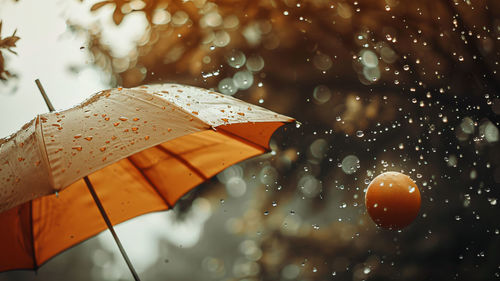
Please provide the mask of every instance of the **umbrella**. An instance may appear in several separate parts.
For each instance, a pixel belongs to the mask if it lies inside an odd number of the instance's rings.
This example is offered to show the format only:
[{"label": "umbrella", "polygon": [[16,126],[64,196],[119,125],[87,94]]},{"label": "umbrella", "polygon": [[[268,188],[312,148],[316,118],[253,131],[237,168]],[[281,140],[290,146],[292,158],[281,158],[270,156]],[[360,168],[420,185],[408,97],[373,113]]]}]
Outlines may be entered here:
[{"label": "umbrella", "polygon": [[[162,84],[127,89],[117,88],[99,92],[81,104],[66,110],[39,115],[10,137],[0,140],[0,259],[0,271],[19,269],[35,269],[60,252],[109,228],[135,279],[139,280],[112,226],[141,214],[173,208],[177,200],[193,188],[234,163],[269,151],[269,139],[276,129],[293,119],[213,91],[176,84]],[[50,109],[54,110],[38,81],[39,87]]]}]

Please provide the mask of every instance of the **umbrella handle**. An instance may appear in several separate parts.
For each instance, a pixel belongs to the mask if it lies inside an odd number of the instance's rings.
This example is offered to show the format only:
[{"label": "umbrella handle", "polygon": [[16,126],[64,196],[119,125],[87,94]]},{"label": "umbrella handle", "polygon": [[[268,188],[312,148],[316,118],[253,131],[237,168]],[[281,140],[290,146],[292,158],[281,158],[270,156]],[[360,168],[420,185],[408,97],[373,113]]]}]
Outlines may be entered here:
[{"label": "umbrella handle", "polygon": [[118,237],[110,220],[96,192],[92,184],[87,176],[83,178],[96,204],[102,216],[118,247],[133,276],[136,281],[140,281],[139,277],[132,264]]},{"label": "umbrella handle", "polygon": [[[107,214],[92,184],[87,176],[85,176],[84,180],[101,214],[119,249],[133,276],[136,281],[140,281],[140,279],[127,254],[122,245]],[[43,97],[46,104],[50,111],[50,112],[55,111],[55,109],[52,104],[38,78],[35,82]]]}]

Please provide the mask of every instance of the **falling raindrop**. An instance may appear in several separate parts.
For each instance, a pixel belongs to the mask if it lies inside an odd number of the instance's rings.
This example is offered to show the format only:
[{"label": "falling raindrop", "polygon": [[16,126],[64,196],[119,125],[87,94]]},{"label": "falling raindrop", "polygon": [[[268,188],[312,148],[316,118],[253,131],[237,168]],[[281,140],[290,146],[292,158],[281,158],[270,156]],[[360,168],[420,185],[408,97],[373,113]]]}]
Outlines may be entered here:
[{"label": "falling raindrop", "polygon": [[246,57],[244,53],[238,50],[234,50],[234,49],[226,55],[226,60],[229,65],[234,68],[240,68],[244,65],[246,61]]},{"label": "falling raindrop", "polygon": [[348,155],[342,160],[341,167],[345,174],[352,174],[356,172],[359,167],[359,159],[357,156],[353,155]]},{"label": "falling raindrop", "polygon": [[252,85],[254,80],[253,78],[253,74],[249,71],[239,71],[234,75],[232,80],[235,86],[240,89],[244,90],[250,88]]},{"label": "falling raindrop", "polygon": [[219,91],[223,94],[228,95],[234,95],[237,91],[238,87],[235,84],[232,78],[225,78],[219,82],[218,87]]}]

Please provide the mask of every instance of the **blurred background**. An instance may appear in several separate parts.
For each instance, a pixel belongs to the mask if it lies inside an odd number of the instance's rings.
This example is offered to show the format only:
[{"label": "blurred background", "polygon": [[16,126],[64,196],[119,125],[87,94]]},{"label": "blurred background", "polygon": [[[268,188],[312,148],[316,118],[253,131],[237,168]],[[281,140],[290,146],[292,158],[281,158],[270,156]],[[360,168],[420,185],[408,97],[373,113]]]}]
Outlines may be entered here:
[{"label": "blurred background", "polygon": [[[39,77],[58,110],[77,104],[95,92],[112,87],[172,82],[212,89],[296,118],[301,123],[288,125],[276,132],[271,142],[272,152],[230,167],[183,198],[173,210],[142,216],[117,226],[117,232],[143,280],[222,280],[226,281],[319,280],[500,280],[500,214],[498,200],[500,185],[500,148],[499,144],[500,108],[500,1],[490,0],[425,0],[417,1],[383,0],[338,1],[316,0],[190,0],[82,0],[0,0],[0,137],[11,134],[36,115],[47,110],[33,80]],[[37,271],[13,271],[0,274],[0,280],[132,280],[131,275],[107,231],[51,259]],[[367,215],[363,195],[370,180],[385,170],[407,173],[419,185],[423,203],[415,223],[400,231],[380,230]]]}]

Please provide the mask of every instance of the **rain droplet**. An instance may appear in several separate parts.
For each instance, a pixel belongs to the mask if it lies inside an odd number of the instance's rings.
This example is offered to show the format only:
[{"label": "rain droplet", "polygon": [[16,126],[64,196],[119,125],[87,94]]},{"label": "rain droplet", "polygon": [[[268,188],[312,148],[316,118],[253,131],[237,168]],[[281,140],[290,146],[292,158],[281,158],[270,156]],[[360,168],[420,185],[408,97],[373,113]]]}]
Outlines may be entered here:
[{"label": "rain droplet", "polygon": [[129,119],[126,117],[119,117],[118,119],[122,121],[126,121]]},{"label": "rain droplet", "polygon": [[82,151],[82,146],[75,146],[71,148],[74,149],[78,151]]},{"label": "rain droplet", "polygon": [[249,71],[239,71],[234,75],[232,80],[235,86],[239,89],[245,90],[251,87],[253,83],[254,79],[253,78],[253,74]]},{"label": "rain droplet", "polygon": [[219,91],[223,94],[228,95],[232,95],[236,93],[238,89],[238,88],[235,84],[232,78],[225,78],[219,82],[218,87]]},{"label": "rain droplet", "polygon": [[242,67],[245,63],[246,61],[246,57],[244,53],[238,50],[232,50],[227,56],[226,58],[229,65],[234,68],[238,68]]},{"label": "rain droplet", "polygon": [[362,137],[364,136],[364,132],[360,130],[359,129],[356,133],[356,136],[361,138]]}]

